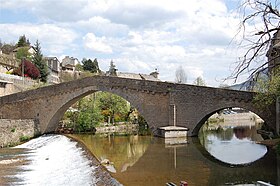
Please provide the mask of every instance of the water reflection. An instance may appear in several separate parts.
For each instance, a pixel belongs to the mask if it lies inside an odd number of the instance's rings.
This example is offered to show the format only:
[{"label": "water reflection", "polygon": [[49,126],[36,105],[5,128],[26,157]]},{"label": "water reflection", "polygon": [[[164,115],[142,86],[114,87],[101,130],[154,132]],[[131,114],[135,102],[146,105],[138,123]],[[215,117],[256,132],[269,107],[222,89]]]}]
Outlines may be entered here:
[{"label": "water reflection", "polygon": [[255,141],[263,140],[260,134],[257,134],[256,126],[253,121],[249,120],[244,120],[242,125],[239,122],[238,126],[235,126],[229,122],[216,123],[213,128],[213,124],[205,124],[201,130],[199,136],[200,142],[210,154],[222,162],[235,165],[246,164],[253,162],[263,157],[267,153],[267,149],[265,145],[256,144]]},{"label": "water reflection", "polygon": [[164,185],[168,182],[172,182],[179,185],[179,182],[185,180],[190,185],[224,185],[253,184],[259,180],[277,184],[277,171],[276,156],[273,152],[269,151],[265,157],[256,162],[244,167],[231,167],[208,158],[209,154],[204,147],[200,145],[198,138],[189,138],[187,144],[179,145],[166,144],[164,139],[160,138],[154,138],[147,136],[124,136],[120,137],[116,136],[108,138],[102,138],[94,136],[80,136],[80,139],[84,141],[89,149],[100,159],[105,158],[109,159],[113,164],[117,171],[111,175],[124,185]]},{"label": "water reflection", "polygon": [[109,171],[114,173],[118,172],[122,172],[126,171],[129,167],[133,166],[145,152],[147,148],[151,142],[152,137],[143,138],[143,136],[134,135],[128,136],[121,136],[117,137],[113,136],[104,137],[89,135],[75,135],[86,144],[88,144],[87,146],[99,160],[101,162],[107,162],[104,164]]}]

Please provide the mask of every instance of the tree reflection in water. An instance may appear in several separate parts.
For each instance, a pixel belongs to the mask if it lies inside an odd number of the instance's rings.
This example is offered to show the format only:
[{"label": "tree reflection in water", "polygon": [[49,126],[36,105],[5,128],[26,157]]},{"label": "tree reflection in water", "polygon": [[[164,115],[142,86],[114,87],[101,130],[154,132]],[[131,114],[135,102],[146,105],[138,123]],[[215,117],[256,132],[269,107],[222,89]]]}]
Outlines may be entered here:
[{"label": "tree reflection in water", "polygon": [[216,123],[216,127],[213,127],[213,124],[209,125],[205,124],[200,131],[199,138],[201,143],[210,154],[219,160],[225,163],[234,164],[247,164],[255,161],[259,159],[265,155],[267,151],[266,147],[255,143],[255,142],[263,139],[261,135],[257,134],[257,127],[261,126],[254,124],[252,120],[244,120],[243,123],[237,125],[229,123],[224,122]]}]

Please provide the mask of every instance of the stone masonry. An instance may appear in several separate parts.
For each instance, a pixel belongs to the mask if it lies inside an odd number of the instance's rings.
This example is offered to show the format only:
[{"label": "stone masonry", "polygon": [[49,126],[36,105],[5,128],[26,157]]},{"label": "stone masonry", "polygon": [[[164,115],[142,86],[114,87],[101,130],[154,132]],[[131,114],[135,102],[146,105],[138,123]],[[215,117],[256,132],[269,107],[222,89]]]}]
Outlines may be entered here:
[{"label": "stone masonry", "polygon": [[0,119],[0,147],[11,146],[12,146],[20,142],[21,142],[22,139],[27,138],[31,138],[35,136],[36,136],[37,129],[36,128],[36,124],[33,119],[21,120],[16,120],[4,119]]},{"label": "stone masonry", "polygon": [[253,94],[255,93],[223,89],[182,84],[141,80],[104,76],[94,76],[50,86],[11,95],[0,97],[0,118],[7,119],[36,119],[39,123],[39,131],[42,133],[54,132],[61,118],[69,107],[83,97],[97,91],[107,91],[119,95],[131,103],[144,117],[149,125],[151,130],[155,132],[158,127],[172,125],[174,124],[174,104],[176,107],[176,125],[189,128],[189,136],[197,135],[200,128],[210,115],[225,108],[238,107],[243,108],[251,111],[257,114],[265,121],[267,126],[275,130],[275,105],[271,107],[269,112],[265,112],[256,108],[252,102]]}]

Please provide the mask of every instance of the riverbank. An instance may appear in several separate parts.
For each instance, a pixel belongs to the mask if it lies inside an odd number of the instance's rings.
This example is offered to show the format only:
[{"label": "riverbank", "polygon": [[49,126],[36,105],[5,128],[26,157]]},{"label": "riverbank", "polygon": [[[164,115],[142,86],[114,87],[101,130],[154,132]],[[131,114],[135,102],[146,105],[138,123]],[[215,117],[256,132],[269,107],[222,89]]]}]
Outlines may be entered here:
[{"label": "riverbank", "polygon": [[90,160],[92,164],[91,166],[95,166],[96,168],[95,167],[94,175],[97,181],[95,182],[96,186],[105,186],[103,185],[110,186],[117,186],[122,185],[115,179],[114,179],[104,166],[99,162],[95,156],[91,151],[87,149],[86,145],[80,140],[74,136],[70,134],[63,134],[67,137],[77,142],[77,146],[82,148],[84,150],[86,157]]},{"label": "riverbank", "polygon": [[275,148],[280,142],[280,138],[276,138],[278,139],[268,139],[256,142],[256,143],[268,146],[268,147],[272,147]]}]

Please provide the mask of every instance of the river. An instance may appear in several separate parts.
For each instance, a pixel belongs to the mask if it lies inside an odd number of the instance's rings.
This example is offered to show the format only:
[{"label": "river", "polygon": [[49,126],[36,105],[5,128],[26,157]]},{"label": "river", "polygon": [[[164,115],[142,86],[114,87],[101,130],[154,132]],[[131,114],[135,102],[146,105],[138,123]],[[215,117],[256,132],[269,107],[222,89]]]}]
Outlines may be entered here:
[{"label": "river", "polygon": [[[172,182],[178,185],[180,181],[187,181],[190,186],[202,186],[207,185],[211,186],[228,185],[257,185],[256,181],[262,181],[276,185],[280,185],[279,178],[279,163],[275,151],[268,149],[264,146],[256,144],[254,141],[262,138],[256,133],[256,128],[251,126],[239,126],[237,127],[227,127],[216,130],[202,130],[203,132],[199,138],[188,138],[188,140],[180,144],[160,138],[149,136],[141,136],[137,135],[125,136],[110,136],[104,137],[93,135],[73,135],[85,144],[88,150],[92,152],[99,161],[110,161],[106,166],[114,178],[124,185],[164,185],[168,182]],[[77,146],[77,143],[62,135],[46,135],[32,140],[16,148],[0,149],[0,185],[6,184],[9,185],[96,185],[97,178],[95,174],[97,170],[97,166],[92,164],[86,155],[84,150]],[[114,185],[118,185],[116,181]]]}]

